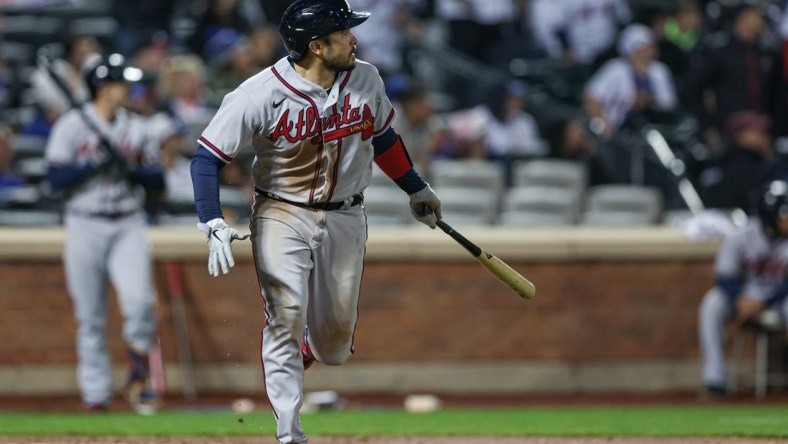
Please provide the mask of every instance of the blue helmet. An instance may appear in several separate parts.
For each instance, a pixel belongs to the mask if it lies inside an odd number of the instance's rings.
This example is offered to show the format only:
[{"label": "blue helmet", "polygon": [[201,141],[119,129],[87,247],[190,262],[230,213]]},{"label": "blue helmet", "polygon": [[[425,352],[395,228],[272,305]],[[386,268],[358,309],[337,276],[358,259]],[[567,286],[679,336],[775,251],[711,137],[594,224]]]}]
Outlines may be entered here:
[{"label": "blue helmet", "polygon": [[99,60],[89,69],[85,73],[85,80],[92,97],[95,98],[98,88],[104,84],[116,82],[133,82],[141,80],[142,76],[142,71],[127,64],[125,58],[120,54],[112,54],[107,57]]},{"label": "blue helmet", "polygon": [[775,180],[765,185],[758,201],[757,209],[760,220],[765,229],[776,234],[777,230],[777,220],[782,217],[788,217],[788,183],[781,180]]},{"label": "blue helmet", "polygon": [[279,30],[290,58],[294,60],[300,60],[305,54],[308,46],[311,41],[335,32],[355,27],[367,20],[370,16],[370,12],[360,12],[352,11],[346,0],[296,0],[285,11],[279,26]]}]

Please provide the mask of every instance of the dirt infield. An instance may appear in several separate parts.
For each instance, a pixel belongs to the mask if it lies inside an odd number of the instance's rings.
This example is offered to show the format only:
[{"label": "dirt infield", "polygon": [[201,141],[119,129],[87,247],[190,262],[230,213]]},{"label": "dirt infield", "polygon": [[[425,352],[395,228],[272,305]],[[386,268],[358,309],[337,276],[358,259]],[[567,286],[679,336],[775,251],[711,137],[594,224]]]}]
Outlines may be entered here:
[{"label": "dirt infield", "polygon": [[[312,437],[309,444],[772,444],[785,443],[785,440],[742,438],[575,438],[543,438],[513,437],[509,438],[491,437]],[[169,438],[155,437],[0,437],[0,444],[260,444],[275,443],[276,439],[261,437],[196,437],[173,437]]]}]

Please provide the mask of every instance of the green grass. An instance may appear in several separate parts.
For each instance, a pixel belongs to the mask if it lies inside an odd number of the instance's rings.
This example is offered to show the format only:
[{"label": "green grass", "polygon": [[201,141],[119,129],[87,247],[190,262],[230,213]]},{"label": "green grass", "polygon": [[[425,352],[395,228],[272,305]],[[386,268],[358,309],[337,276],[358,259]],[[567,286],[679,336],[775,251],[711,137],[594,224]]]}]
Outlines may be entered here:
[{"label": "green grass", "polygon": [[[318,413],[303,415],[302,424],[311,435],[450,435],[531,436],[738,436],[788,438],[788,406],[685,406],[643,407],[620,407],[485,409],[450,409],[427,414],[410,414],[397,410],[370,410]],[[128,413],[113,413],[98,415],[46,413],[0,413],[0,435],[138,435],[157,436],[180,435],[269,435],[274,433],[275,423],[269,411],[241,415],[225,412],[164,412],[152,417],[141,417]]]}]

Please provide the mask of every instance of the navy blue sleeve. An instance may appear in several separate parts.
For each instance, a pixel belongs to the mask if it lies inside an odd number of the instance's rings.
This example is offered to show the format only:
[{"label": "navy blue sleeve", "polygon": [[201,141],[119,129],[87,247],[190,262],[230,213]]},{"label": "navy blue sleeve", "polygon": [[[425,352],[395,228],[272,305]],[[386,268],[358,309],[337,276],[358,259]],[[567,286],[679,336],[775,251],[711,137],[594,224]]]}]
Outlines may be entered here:
[{"label": "navy blue sleeve", "polygon": [[773,291],[765,301],[767,306],[774,306],[785,298],[788,293],[788,278],[784,278],[780,285]]},{"label": "navy blue sleeve", "polygon": [[742,289],[742,284],[740,279],[735,277],[718,277],[716,281],[717,286],[722,290],[727,297],[733,304],[741,293]]},{"label": "navy blue sleeve", "polygon": [[82,166],[64,165],[49,165],[46,174],[45,181],[49,183],[53,190],[62,190],[76,185],[89,178],[94,171],[94,167],[90,164],[86,164]]},{"label": "navy blue sleeve", "polygon": [[200,222],[204,223],[216,218],[223,218],[219,197],[219,173],[225,164],[200,145],[195,152],[191,164],[191,173],[195,199],[195,204]]},{"label": "navy blue sleeve", "polygon": [[372,143],[374,150],[374,156],[376,157],[380,155],[390,147],[396,143],[399,136],[393,128],[389,127],[385,132],[377,136],[373,137]]},{"label": "navy blue sleeve", "polygon": [[155,191],[159,191],[165,189],[165,182],[163,172],[160,166],[156,165],[149,165],[145,166],[141,166],[135,169],[131,174],[132,181],[141,185],[148,190]]}]

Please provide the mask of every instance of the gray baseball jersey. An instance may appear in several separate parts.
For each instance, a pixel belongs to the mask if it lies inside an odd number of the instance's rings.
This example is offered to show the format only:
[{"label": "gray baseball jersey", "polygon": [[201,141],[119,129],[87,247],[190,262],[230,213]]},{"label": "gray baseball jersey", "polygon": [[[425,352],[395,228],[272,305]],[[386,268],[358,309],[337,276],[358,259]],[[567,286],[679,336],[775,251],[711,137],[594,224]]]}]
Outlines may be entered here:
[{"label": "gray baseball jersey", "polygon": [[395,114],[376,68],[359,60],[354,70],[341,72],[331,89],[327,91],[299,76],[287,59],[283,58],[273,66],[250,78],[225,97],[219,110],[199,139],[200,144],[225,162],[230,162],[242,148],[251,143],[256,156],[252,170],[256,188],[295,202],[312,203],[344,200],[363,190],[370,182],[373,154],[370,138],[387,130]]},{"label": "gray baseball jersey", "polygon": [[[54,126],[46,148],[46,158],[49,163],[80,166],[86,164],[97,164],[105,157],[99,145],[99,136],[85,121],[78,110],[71,110],[62,116]],[[126,213],[142,209],[140,195],[134,192],[129,183],[121,178],[104,175],[95,175],[71,195],[66,204],[66,211],[90,214],[97,213]],[[114,145],[133,167],[137,164],[155,162],[159,155],[149,142],[146,120],[140,116],[119,109],[115,118],[111,123],[97,116],[94,107],[88,103],[84,108],[84,115],[101,134]]]}]

